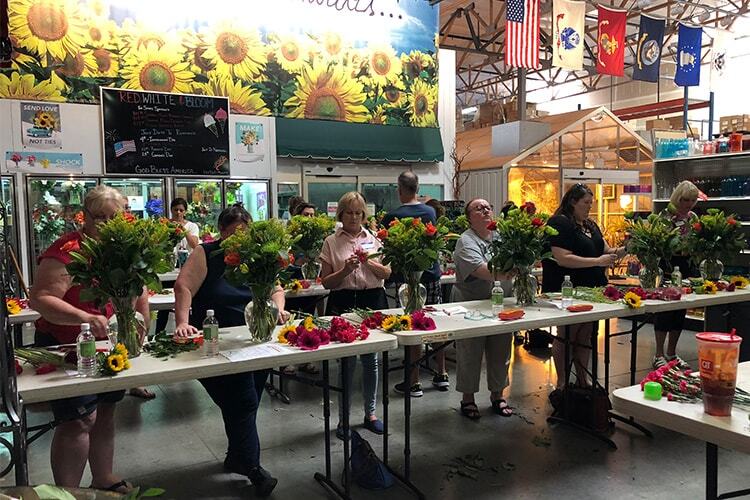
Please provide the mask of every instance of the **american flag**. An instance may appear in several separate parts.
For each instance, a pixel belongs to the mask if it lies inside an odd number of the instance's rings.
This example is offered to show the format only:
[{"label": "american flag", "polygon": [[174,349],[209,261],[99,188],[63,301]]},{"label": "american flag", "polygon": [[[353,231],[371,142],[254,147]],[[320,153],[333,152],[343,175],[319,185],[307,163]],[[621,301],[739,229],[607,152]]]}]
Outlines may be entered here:
[{"label": "american flag", "polygon": [[136,146],[134,140],[125,141],[117,142],[114,145],[115,156],[119,157],[128,152],[137,152]]},{"label": "american flag", "polygon": [[505,59],[505,65],[522,68],[539,69],[539,35],[540,23],[539,0],[507,0],[506,5]]}]

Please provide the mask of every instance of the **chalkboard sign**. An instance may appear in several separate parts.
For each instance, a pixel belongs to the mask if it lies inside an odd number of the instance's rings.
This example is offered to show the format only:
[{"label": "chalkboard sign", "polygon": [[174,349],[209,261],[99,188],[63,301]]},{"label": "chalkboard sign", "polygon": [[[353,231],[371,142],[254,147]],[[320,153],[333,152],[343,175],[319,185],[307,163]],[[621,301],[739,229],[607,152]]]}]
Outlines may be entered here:
[{"label": "chalkboard sign", "polygon": [[229,149],[228,98],[220,97],[138,91],[110,88],[101,88],[101,98],[105,171],[109,174],[217,176],[229,175]]},{"label": "chalkboard sign", "polygon": [[440,201],[440,205],[445,208],[446,215],[449,219],[454,220],[459,216],[464,213],[465,201],[463,200],[443,200],[445,201]]}]

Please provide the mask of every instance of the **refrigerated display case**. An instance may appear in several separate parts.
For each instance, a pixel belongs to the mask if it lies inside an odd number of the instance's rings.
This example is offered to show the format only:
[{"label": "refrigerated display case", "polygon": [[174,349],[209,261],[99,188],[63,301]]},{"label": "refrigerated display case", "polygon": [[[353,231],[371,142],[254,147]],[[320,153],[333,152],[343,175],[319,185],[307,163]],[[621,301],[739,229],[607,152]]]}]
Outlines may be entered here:
[{"label": "refrigerated display case", "polygon": [[299,183],[293,182],[281,182],[277,184],[277,217],[281,219],[287,219],[291,218],[291,214],[289,212],[289,200],[293,197],[300,196],[301,194]]},{"label": "refrigerated display case", "polygon": [[100,181],[105,185],[118,189],[128,200],[128,208],[131,213],[138,217],[144,218],[165,216],[169,217],[169,209],[165,206],[164,195],[164,180],[156,179],[122,178],[104,178]]},{"label": "refrigerated display case", "polygon": [[175,198],[179,197],[185,199],[188,203],[187,211],[185,215],[186,219],[196,223],[201,230],[201,234],[208,232],[215,233],[219,231],[216,225],[217,218],[223,207],[222,202],[222,181],[218,180],[180,179],[174,179],[174,188]]},{"label": "refrigerated display case", "polygon": [[267,182],[263,181],[233,181],[229,180],[225,182],[225,206],[229,206],[240,202],[251,215],[254,221],[269,219],[269,187]]}]

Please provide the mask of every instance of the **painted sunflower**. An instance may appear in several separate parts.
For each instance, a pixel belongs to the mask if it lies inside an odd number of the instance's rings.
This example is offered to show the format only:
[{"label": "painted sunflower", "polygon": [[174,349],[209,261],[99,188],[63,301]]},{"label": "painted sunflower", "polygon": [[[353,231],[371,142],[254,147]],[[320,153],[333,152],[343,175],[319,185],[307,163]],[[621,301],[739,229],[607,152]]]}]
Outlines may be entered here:
[{"label": "painted sunflower", "polygon": [[320,56],[325,62],[337,62],[344,56],[345,56],[343,39],[339,33],[331,32],[326,32],[318,39],[318,43],[316,49],[316,54]]},{"label": "painted sunflower", "polygon": [[32,74],[26,74],[22,76],[16,72],[12,72],[9,78],[6,74],[0,73],[0,97],[15,99],[27,99],[43,101],[56,101],[60,102],[65,100],[59,90],[49,79],[38,83]]},{"label": "painted sunflower", "polygon": [[640,296],[633,292],[627,292],[623,298],[624,303],[631,308],[637,308],[641,306],[641,300]]},{"label": "painted sunflower", "polygon": [[376,108],[373,112],[368,123],[381,125],[385,125],[387,120],[386,109],[385,107],[381,105]]},{"label": "painted sunflower", "polygon": [[412,125],[420,127],[433,127],[437,125],[436,109],[437,99],[437,89],[420,80],[415,80],[410,93],[407,97],[407,114]]},{"label": "painted sunflower", "polygon": [[262,98],[260,93],[251,87],[243,85],[240,81],[224,77],[212,71],[208,76],[208,83],[195,83],[194,90],[197,94],[217,96],[224,96],[228,98],[230,103],[230,109],[232,113],[262,116],[270,116],[270,112]]},{"label": "painted sunflower", "polygon": [[213,66],[204,56],[204,54],[207,49],[207,44],[203,39],[203,35],[189,30],[184,30],[180,38],[181,43],[194,67],[193,70],[196,74],[206,73],[212,70]]},{"label": "painted sunflower", "polygon": [[397,57],[393,48],[388,45],[373,45],[368,48],[368,57],[367,59],[369,72],[368,73],[370,78],[374,84],[384,86],[391,82],[395,81],[399,78],[402,68],[401,60]]},{"label": "painted sunflower", "polygon": [[96,61],[96,68],[94,71],[94,76],[113,77],[117,77],[120,70],[119,58],[109,50],[102,48],[98,48],[92,51],[92,55]]},{"label": "painted sunflower", "polygon": [[64,59],[67,54],[76,54],[86,41],[86,27],[83,21],[78,2],[74,0],[17,0],[10,3],[8,9],[10,34],[16,38],[20,46],[33,52],[43,57],[48,54],[60,60]]},{"label": "painted sunflower", "polygon": [[153,30],[141,23],[137,23],[127,17],[122,24],[121,37],[124,41],[126,46],[130,47],[131,51],[135,51],[146,48],[161,49],[172,44],[173,40],[167,31],[167,33]]},{"label": "painted sunflower", "polygon": [[181,61],[181,57],[177,51],[165,48],[160,50],[152,46],[148,46],[130,52],[124,59],[121,71],[122,78],[126,80],[122,88],[166,92],[189,93],[192,89],[192,83],[195,75],[190,69],[190,63]]},{"label": "painted sunflower", "polygon": [[430,65],[434,64],[433,58],[421,51],[413,50],[408,54],[402,54],[400,59],[402,64],[404,74],[410,79],[417,79],[423,70],[427,69]]},{"label": "painted sunflower", "polygon": [[383,89],[383,95],[388,102],[392,107],[400,107],[406,101],[405,88],[402,82],[400,80],[389,85]]},{"label": "painted sunflower", "polygon": [[305,56],[308,52],[306,48],[295,38],[286,36],[281,38],[277,36],[273,44],[273,57],[285,71],[298,75],[305,63]]},{"label": "painted sunflower", "polygon": [[202,55],[215,69],[220,75],[228,78],[233,77],[248,81],[253,81],[259,76],[263,69],[267,60],[267,56],[258,34],[255,30],[250,31],[230,23],[224,23],[217,27],[214,33],[206,37],[207,47]]},{"label": "painted sunflower", "polygon": [[105,19],[96,18],[91,20],[88,27],[86,45],[96,48],[112,48],[115,42],[115,38],[118,34],[118,27],[114,21],[104,18]]},{"label": "painted sunflower", "polygon": [[118,373],[124,369],[125,365],[125,360],[122,355],[116,354],[112,354],[107,357],[106,362],[108,368],[114,373]]},{"label": "painted sunflower", "polygon": [[394,316],[388,316],[383,319],[381,326],[383,330],[388,331],[392,331],[399,325],[399,321],[398,317]]},{"label": "painted sunflower", "polygon": [[87,77],[94,76],[98,68],[97,60],[94,56],[92,51],[82,49],[73,54],[66,54],[64,60],[53,59],[52,64],[58,67],[51,73],[51,80],[61,91],[65,91],[68,85],[64,79],[69,78]]},{"label": "painted sunflower", "polygon": [[297,78],[297,89],[292,97],[283,104],[290,109],[286,116],[292,118],[323,119],[362,123],[368,121],[369,113],[364,104],[366,97],[364,93],[362,84],[347,77],[340,67],[316,63],[312,66],[306,64]]},{"label": "painted sunflower", "polygon": [[412,319],[410,315],[406,314],[405,315],[401,315],[398,320],[401,330],[412,330]]}]

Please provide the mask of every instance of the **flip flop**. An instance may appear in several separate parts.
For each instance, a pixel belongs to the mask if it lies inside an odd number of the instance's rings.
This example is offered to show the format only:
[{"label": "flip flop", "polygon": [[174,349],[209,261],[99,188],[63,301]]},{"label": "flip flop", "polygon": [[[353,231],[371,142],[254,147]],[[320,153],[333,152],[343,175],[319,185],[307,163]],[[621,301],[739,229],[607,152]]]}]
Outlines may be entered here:
[{"label": "flip flop", "polygon": [[[133,489],[133,485],[129,483],[123,479],[118,482],[113,484],[106,488],[97,488],[93,486],[93,484],[88,487],[91,489],[95,489],[105,491],[109,491],[119,493],[127,494]],[[121,491],[122,488],[125,488],[125,491]]]},{"label": "flip flop", "polygon": [[141,399],[150,400],[156,398],[156,394],[151,392],[145,387],[139,387],[135,388],[131,388],[128,392],[128,394],[134,397],[141,398]]}]

